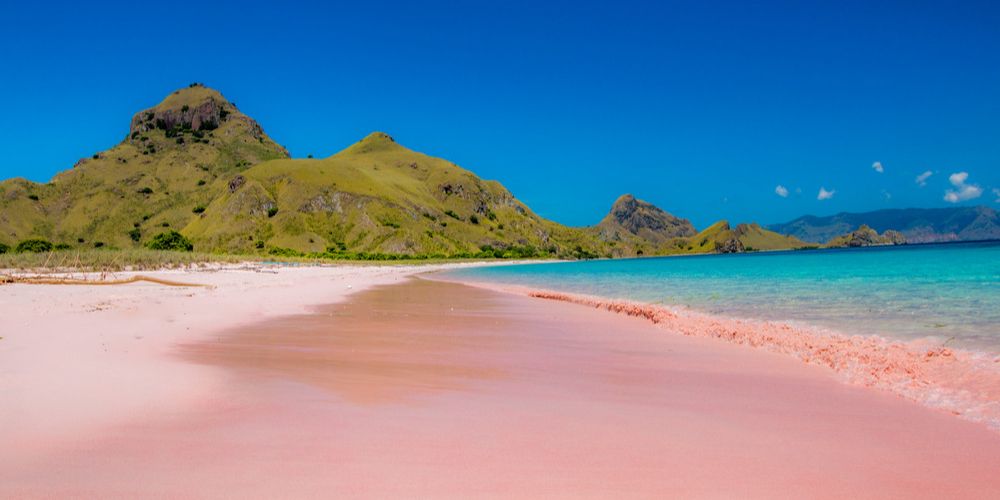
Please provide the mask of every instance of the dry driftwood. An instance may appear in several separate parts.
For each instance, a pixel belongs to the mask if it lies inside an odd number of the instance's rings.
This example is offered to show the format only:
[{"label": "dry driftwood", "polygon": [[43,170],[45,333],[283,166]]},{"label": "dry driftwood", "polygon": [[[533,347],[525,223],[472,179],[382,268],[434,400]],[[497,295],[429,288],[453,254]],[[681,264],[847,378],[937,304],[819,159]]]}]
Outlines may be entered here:
[{"label": "dry driftwood", "polygon": [[210,285],[179,282],[146,276],[137,275],[122,279],[104,279],[98,280],[58,277],[30,276],[22,276],[0,275],[0,284],[10,284],[14,283],[25,284],[72,285],[117,285],[133,283],[143,281],[168,286],[191,287],[206,287]]}]

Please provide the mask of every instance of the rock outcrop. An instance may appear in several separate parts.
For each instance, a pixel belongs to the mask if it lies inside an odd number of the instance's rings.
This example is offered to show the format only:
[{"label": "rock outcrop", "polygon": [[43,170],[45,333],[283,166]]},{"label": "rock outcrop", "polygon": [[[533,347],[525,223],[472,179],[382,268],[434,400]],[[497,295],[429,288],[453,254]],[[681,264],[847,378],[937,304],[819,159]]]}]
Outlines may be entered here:
[{"label": "rock outcrop", "polygon": [[866,225],[861,225],[858,229],[847,234],[833,239],[826,245],[829,247],[862,247],[873,246],[896,245],[905,244],[907,239],[898,231],[889,230],[880,235],[877,231]]},{"label": "rock outcrop", "polygon": [[692,224],[686,219],[679,218],[647,202],[637,199],[630,194],[625,194],[616,200],[609,213],[597,226],[599,237],[605,241],[616,241],[622,239],[623,233],[627,233],[653,243],[659,243],[677,237],[686,237],[695,235],[696,231]]}]

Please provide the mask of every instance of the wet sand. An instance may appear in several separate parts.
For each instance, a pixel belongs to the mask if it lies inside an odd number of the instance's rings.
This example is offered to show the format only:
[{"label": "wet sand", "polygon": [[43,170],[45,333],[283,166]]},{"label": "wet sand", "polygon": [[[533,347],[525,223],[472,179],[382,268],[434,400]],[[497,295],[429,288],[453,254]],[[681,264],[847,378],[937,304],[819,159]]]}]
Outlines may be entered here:
[{"label": "wet sand", "polygon": [[412,279],[403,284],[379,287],[353,295],[345,302],[233,329],[208,339],[179,344],[171,355],[184,362],[223,373],[218,388],[196,402],[110,426],[47,455],[0,464],[0,497],[351,497],[489,497],[928,498],[990,498],[1000,492],[1000,434],[879,391],[841,384],[823,369],[785,357],[708,339],[675,335],[645,321],[574,304],[535,299],[449,283]]}]

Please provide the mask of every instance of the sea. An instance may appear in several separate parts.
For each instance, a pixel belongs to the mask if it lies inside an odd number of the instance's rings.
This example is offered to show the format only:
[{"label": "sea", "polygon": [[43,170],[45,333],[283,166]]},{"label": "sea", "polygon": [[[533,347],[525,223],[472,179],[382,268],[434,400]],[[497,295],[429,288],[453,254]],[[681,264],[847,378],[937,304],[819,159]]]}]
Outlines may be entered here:
[{"label": "sea", "polygon": [[1000,241],[750,253],[503,265],[449,271],[448,276],[460,280],[512,285],[614,299],[623,299],[729,317],[778,321],[817,327],[848,335],[871,335],[905,341],[917,340],[943,346],[1000,354]]}]

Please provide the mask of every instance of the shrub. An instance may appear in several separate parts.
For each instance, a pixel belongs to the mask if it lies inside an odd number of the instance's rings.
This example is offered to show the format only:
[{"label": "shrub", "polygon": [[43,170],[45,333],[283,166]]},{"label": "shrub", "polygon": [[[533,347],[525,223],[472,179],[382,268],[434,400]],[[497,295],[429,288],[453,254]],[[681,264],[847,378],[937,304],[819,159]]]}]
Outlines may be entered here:
[{"label": "shrub", "polygon": [[153,194],[153,190],[149,187],[144,187],[136,191],[140,194],[146,195]]},{"label": "shrub", "polygon": [[187,105],[183,105],[182,108],[182,112],[186,112],[191,108]]},{"label": "shrub", "polygon": [[156,235],[153,239],[146,243],[146,247],[153,250],[189,251],[193,251],[193,245],[189,240],[179,233],[175,231],[170,231]]},{"label": "shrub", "polygon": [[450,217],[451,217],[457,220],[462,220],[461,217],[451,210],[446,210],[444,213]]},{"label": "shrub", "polygon": [[205,212],[206,208],[206,207],[200,205],[195,207],[192,210],[193,213],[198,214]]},{"label": "shrub", "polygon": [[288,248],[277,247],[273,247],[268,250],[268,254],[275,256],[296,257],[301,257],[302,253],[296,250]]},{"label": "shrub", "polygon": [[260,241],[257,241],[255,246],[256,246],[257,249],[263,249],[265,245],[263,240]]},{"label": "shrub", "polygon": [[63,243],[59,243],[55,245],[54,246],[54,250],[68,250],[72,248],[69,244]]},{"label": "shrub", "polygon": [[48,241],[40,239],[29,239],[20,242],[14,250],[19,253],[29,252],[34,253],[41,253],[48,252],[53,250],[53,244]]},{"label": "shrub", "polygon": [[170,227],[170,223],[165,221],[161,223],[161,227],[167,228],[165,227]]},{"label": "shrub", "polygon": [[270,209],[269,207],[267,214],[269,218],[275,217],[274,216],[278,213],[279,209],[276,207],[271,207]]},{"label": "shrub", "polygon": [[4,254],[9,252],[10,248],[9,246],[3,243],[0,243],[0,254]]},{"label": "shrub", "polygon": [[38,201],[39,200],[39,196],[35,194],[32,194],[28,195],[28,198],[34,201]]},{"label": "shrub", "polygon": [[92,159],[99,159],[99,154],[93,154],[92,157]]},{"label": "shrub", "polygon": [[184,142],[185,142],[183,137],[177,137],[176,142],[178,144],[184,144]]},{"label": "shrub", "polygon": [[473,214],[474,215],[470,215],[469,220],[472,224],[476,224],[477,225],[479,224],[479,220],[477,216]]},{"label": "shrub", "polygon": [[80,244],[85,243],[85,242],[84,238],[78,238],[77,241]]},{"label": "shrub", "polygon": [[204,179],[200,179],[197,183],[198,186],[202,186],[206,184],[206,181]]},{"label": "shrub", "polygon": [[94,243],[94,248],[100,248],[104,247],[105,243],[103,242],[98,241]]},{"label": "shrub", "polygon": [[129,231],[128,234],[132,241],[137,242],[141,239],[141,233],[140,229],[136,227]]}]

